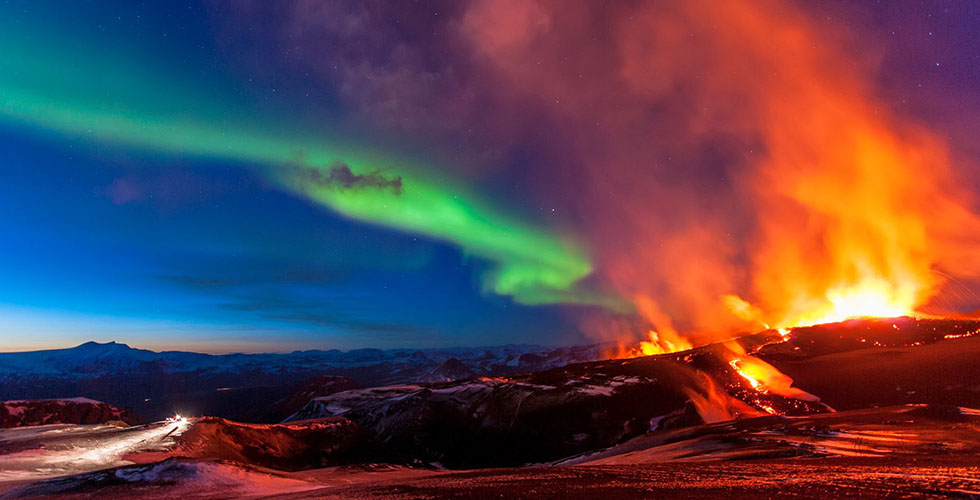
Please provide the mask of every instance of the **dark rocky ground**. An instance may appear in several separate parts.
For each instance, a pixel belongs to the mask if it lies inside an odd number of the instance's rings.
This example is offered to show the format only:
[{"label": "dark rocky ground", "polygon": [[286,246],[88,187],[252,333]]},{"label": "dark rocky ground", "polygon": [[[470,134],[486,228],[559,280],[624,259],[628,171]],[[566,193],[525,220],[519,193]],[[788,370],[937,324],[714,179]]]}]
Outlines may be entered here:
[{"label": "dark rocky ground", "polygon": [[[239,483],[224,483],[215,488],[213,478],[202,480],[205,484],[173,478],[162,484],[136,485],[120,481],[85,491],[67,491],[46,495],[39,488],[28,498],[87,500],[110,498],[139,498],[147,500],[180,498],[184,500],[227,498],[390,500],[428,499],[606,499],[610,500],[663,498],[682,499],[736,498],[741,499],[804,498],[820,499],[977,498],[980,494],[980,464],[975,460],[951,460],[918,461],[879,459],[835,459],[589,466],[489,469],[447,473],[408,471],[372,472],[349,470],[324,472],[319,478],[270,475],[239,490]],[[271,494],[268,488],[281,488]],[[252,470],[253,474],[269,474]]]},{"label": "dark rocky ground", "polygon": [[607,499],[611,500],[663,498],[690,499],[852,498],[860,499],[911,498],[977,498],[980,494],[980,485],[977,480],[980,470],[976,461],[933,464],[863,460],[837,460],[772,462],[764,461],[700,464],[683,463],[485,470],[370,485],[361,485],[339,490],[317,490],[289,495],[281,498],[391,499],[461,498],[528,498],[566,500],[570,498]]}]

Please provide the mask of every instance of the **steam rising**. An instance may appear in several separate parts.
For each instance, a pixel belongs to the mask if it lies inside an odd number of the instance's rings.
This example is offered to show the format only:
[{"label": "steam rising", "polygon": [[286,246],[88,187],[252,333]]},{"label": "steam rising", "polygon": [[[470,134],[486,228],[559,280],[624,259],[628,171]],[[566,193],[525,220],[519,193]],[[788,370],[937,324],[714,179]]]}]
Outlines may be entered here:
[{"label": "steam rising", "polygon": [[[659,339],[678,332],[695,344],[747,330],[840,320],[853,315],[907,315],[935,300],[947,275],[976,278],[979,270],[980,221],[972,211],[969,193],[959,187],[946,145],[938,135],[892,112],[875,97],[873,64],[853,56],[846,31],[783,2],[695,1],[602,5],[562,2],[476,2],[464,20],[475,50],[492,64],[495,74],[518,94],[565,104],[553,111],[562,123],[557,133],[566,139],[590,189],[574,198],[581,212],[594,214],[586,228],[598,254],[597,272],[642,310],[663,312],[641,315],[633,331],[653,329]],[[623,336],[623,324],[594,320],[599,334]]]},{"label": "steam rising", "polygon": [[[299,49],[290,62],[321,76],[362,121],[404,141],[415,141],[455,160],[452,174],[398,162],[392,172],[377,170],[398,154],[364,154],[324,142],[316,131],[283,132],[262,117],[244,118],[189,81],[170,87],[151,71],[133,73],[130,61],[94,60],[71,44],[24,44],[34,33],[0,34],[0,44],[14,48],[0,55],[0,113],[4,121],[125,146],[241,162],[257,168],[278,185],[348,217],[445,241],[491,263],[482,287],[525,304],[590,304],[583,328],[602,338],[645,335],[650,353],[680,349],[762,328],[794,326],[861,315],[895,315],[939,307],[948,279],[980,279],[980,225],[970,193],[958,183],[957,166],[941,136],[892,111],[876,97],[874,55],[859,57],[846,30],[789,2],[692,0],[606,3],[565,0],[476,0],[456,3],[436,20],[426,11],[433,28],[409,32],[390,28],[409,3],[307,2],[266,7],[289,12],[270,20],[256,4],[231,21],[249,34],[270,29]],[[520,219],[472,192],[475,186],[503,184],[505,178],[524,208],[541,210],[547,217]],[[75,66],[79,60],[109,76],[96,90]],[[297,168],[289,168],[302,151],[310,152]],[[514,151],[534,151],[528,158],[507,156]]]}]

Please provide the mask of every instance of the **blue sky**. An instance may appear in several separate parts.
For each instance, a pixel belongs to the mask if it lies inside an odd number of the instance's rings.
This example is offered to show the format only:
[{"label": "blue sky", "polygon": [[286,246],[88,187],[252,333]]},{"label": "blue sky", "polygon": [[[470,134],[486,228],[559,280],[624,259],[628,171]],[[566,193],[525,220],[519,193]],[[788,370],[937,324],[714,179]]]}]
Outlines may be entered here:
[{"label": "blue sky", "polygon": [[[489,296],[476,284],[487,263],[466,256],[450,244],[341,217],[280,188],[246,164],[173,154],[162,154],[0,122],[0,252],[0,306],[6,319],[0,329],[6,350],[72,345],[89,340],[115,340],[145,347],[221,351],[326,348],[479,345],[535,341],[552,344],[583,339],[575,326],[556,306],[522,306],[505,297]],[[23,3],[3,6],[5,22],[40,40],[87,44],[99,50],[119,46],[120,57],[138,61],[154,56],[148,67],[163,67],[204,82],[223,97],[215,106],[279,118],[301,107],[304,96],[288,96],[271,104],[256,97],[246,70],[220,60],[206,10],[202,5],[126,5],[117,10],[90,4]],[[337,118],[310,116],[327,130]],[[321,93],[319,102],[329,107],[330,96]],[[93,59],[112,58],[117,54],[93,54]]]},{"label": "blue sky", "polygon": [[[569,59],[565,48],[582,41],[574,12],[594,8],[586,3],[548,13],[552,22],[572,22],[571,38],[492,60],[471,39],[476,15],[509,16],[487,12],[483,1],[434,1],[417,3],[305,2],[1,2],[0,16],[0,350],[36,349],[114,340],[140,347],[218,352],[373,347],[431,347],[517,343],[568,344],[645,333],[650,327],[627,304],[641,294],[652,296],[674,320],[707,313],[692,307],[694,291],[672,289],[677,270],[660,263],[672,235],[703,223],[712,241],[726,241],[716,254],[732,261],[720,266],[689,259],[680,267],[695,275],[702,267],[731,269],[733,287],[750,288],[744,267],[753,245],[753,216],[737,189],[759,140],[757,131],[713,130],[692,138],[689,95],[679,90],[660,101],[623,93],[614,28],[648,4],[625,5],[593,14],[591,42]],[[980,8],[972,2],[831,2],[818,6],[789,1],[812,19],[847,27],[845,42],[867,50],[874,96],[890,109],[947,139],[965,186],[976,186],[980,92]],[[189,122],[218,144],[184,145],[195,137],[129,136],[118,120],[138,128]],[[393,180],[424,192],[419,219],[388,217],[382,209],[400,197]],[[937,297],[949,308],[968,311],[980,306],[962,291]],[[296,148],[320,144],[340,163],[304,171],[319,153]],[[484,47],[507,49],[514,41],[491,31]],[[944,270],[968,291],[974,278]],[[346,182],[347,194],[337,194],[335,182]],[[356,198],[374,188],[378,197]],[[297,158],[275,157],[297,149]]]}]

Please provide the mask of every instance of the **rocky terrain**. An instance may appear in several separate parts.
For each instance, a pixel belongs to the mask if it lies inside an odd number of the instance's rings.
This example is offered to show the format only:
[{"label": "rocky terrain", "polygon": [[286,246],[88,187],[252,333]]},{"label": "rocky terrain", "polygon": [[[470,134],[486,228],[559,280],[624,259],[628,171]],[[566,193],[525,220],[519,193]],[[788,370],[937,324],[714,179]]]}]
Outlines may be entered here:
[{"label": "rocky terrain", "polygon": [[666,355],[576,363],[528,373],[360,388],[345,378],[325,378],[299,387],[286,406],[296,407],[306,395],[311,398],[282,424],[245,424],[214,417],[174,420],[127,428],[102,425],[46,425],[0,430],[0,493],[11,498],[229,498],[501,498],[646,498],[665,495],[678,498],[771,498],[775,493],[806,498],[974,497],[980,495],[980,404],[976,380],[980,380],[980,322],[900,318],[855,320],[781,332],[769,331],[726,342]]},{"label": "rocky terrain", "polygon": [[711,347],[673,356],[638,358],[574,365],[523,375],[493,378],[483,377],[448,383],[393,386],[347,391],[316,398],[290,420],[343,415],[375,433],[393,457],[412,457],[453,467],[516,465],[548,461],[592,449],[606,447],[655,429],[703,423],[704,418],[690,401],[692,397],[706,397],[704,380],[716,380],[736,396],[719,391],[709,396],[721,398],[717,403],[747,416],[765,413],[751,404],[772,408],[783,414],[795,415],[829,411],[820,401],[797,400],[773,394],[757,394],[746,381],[733,372],[722,350]]},{"label": "rocky terrain", "polygon": [[346,391],[316,398],[290,419],[345,416],[375,433],[388,451],[459,468],[544,462],[588,450],[611,446],[653,430],[694,425],[716,420],[774,414],[793,416],[855,408],[916,403],[927,403],[980,408],[980,368],[976,360],[980,358],[980,322],[900,319],[864,320],[792,330],[785,339],[775,331],[739,338],[736,352],[753,352],[793,378],[794,388],[784,388],[783,394],[799,393],[796,398],[756,389],[732,367],[733,346],[717,344],[675,354],[577,364],[529,374],[504,377],[478,377],[449,383],[404,385]]},{"label": "rocky terrain", "polygon": [[85,398],[80,398],[20,401],[16,400],[0,402],[0,427],[5,428],[55,424],[103,424],[113,422],[118,422],[131,425],[139,423],[143,420],[131,412],[117,408],[105,403]]}]

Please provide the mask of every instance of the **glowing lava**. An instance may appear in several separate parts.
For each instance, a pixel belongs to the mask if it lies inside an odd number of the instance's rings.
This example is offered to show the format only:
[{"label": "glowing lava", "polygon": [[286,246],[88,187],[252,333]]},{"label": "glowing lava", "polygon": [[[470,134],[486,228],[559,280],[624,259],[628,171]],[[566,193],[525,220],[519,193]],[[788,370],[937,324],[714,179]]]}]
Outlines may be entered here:
[{"label": "glowing lava", "polygon": [[786,326],[795,327],[837,322],[860,317],[891,317],[914,316],[917,300],[913,287],[896,286],[882,279],[867,279],[857,286],[851,287],[835,287],[826,293],[827,304],[794,318],[786,320]]},{"label": "glowing lava", "polygon": [[638,355],[643,355],[647,356],[675,352],[691,348],[690,344],[678,338],[674,339],[680,343],[673,342],[665,338],[661,338],[661,335],[655,330],[648,331],[648,340],[640,342],[638,348],[639,352]]},{"label": "glowing lava", "polygon": [[808,401],[820,401],[816,396],[796,388],[792,387],[793,380],[773,366],[757,357],[747,354],[737,342],[729,342],[724,345],[730,354],[729,364],[738,375],[748,382],[752,389],[763,394],[771,393],[779,396]]},{"label": "glowing lava", "polygon": [[756,376],[750,373],[750,371],[739,365],[743,364],[741,359],[732,359],[729,363],[732,368],[751,385],[753,389],[759,390],[763,392],[766,392],[761,383]]},{"label": "glowing lava", "polygon": [[729,396],[722,386],[716,383],[712,377],[699,371],[697,387],[688,387],[686,392],[692,405],[705,423],[712,423],[746,417],[752,417],[764,415],[761,411],[738,399]]}]

